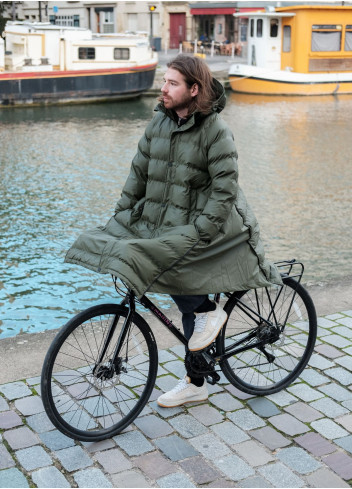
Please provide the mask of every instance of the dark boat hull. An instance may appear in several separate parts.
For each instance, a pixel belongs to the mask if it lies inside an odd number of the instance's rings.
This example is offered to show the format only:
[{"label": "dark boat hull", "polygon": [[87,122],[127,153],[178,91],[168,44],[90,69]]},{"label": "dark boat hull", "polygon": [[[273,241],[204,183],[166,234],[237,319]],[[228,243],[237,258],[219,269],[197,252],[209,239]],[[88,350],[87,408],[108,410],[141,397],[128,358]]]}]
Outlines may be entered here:
[{"label": "dark boat hull", "polygon": [[131,98],[152,87],[156,68],[156,64],[132,68],[123,68],[115,70],[63,71],[12,73],[0,73],[0,107],[5,107],[17,105],[44,105],[49,104],[106,101],[121,98]]}]

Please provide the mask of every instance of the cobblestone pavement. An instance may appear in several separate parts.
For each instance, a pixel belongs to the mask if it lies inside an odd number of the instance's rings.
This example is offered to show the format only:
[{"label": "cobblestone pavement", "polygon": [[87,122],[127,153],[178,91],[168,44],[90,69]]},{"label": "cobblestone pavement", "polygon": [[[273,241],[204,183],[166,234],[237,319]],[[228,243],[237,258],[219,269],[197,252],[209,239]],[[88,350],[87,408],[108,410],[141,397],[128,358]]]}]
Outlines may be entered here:
[{"label": "cobblestone pavement", "polygon": [[57,431],[46,416],[41,402],[38,377],[0,385],[0,487],[240,487],[350,487],[352,478],[352,310],[318,318],[318,340],[309,365],[298,380],[284,391],[262,398],[245,395],[222,378],[219,385],[209,386],[210,396],[207,402],[189,404],[183,408],[163,409],[157,406],[156,399],[161,392],[170,388],[184,371],[182,359],[183,347],[179,346],[160,351],[160,365],[156,387],[148,404],[134,424],[117,437],[98,443],[78,443]]}]

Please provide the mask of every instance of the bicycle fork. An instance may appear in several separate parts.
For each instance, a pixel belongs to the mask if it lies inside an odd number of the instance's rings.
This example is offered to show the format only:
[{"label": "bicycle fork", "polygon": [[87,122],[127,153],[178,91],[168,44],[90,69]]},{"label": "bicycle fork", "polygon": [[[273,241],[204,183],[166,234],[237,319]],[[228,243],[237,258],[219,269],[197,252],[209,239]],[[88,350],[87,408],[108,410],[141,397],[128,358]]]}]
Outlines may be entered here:
[{"label": "bicycle fork", "polygon": [[[127,344],[126,353],[128,350],[128,334],[135,310],[135,296],[132,290],[129,292],[121,303],[122,306],[129,304],[129,309],[117,341],[114,353],[109,359],[107,364],[103,362],[105,356],[109,345],[114,335],[120,317],[119,315],[115,315],[107,334],[103,346],[96,364],[93,369],[93,374],[99,379],[104,380],[112,378],[115,374],[117,375],[122,372],[126,372],[126,370],[123,366],[123,360],[119,355],[127,336]],[[127,362],[128,358],[123,359]]]}]

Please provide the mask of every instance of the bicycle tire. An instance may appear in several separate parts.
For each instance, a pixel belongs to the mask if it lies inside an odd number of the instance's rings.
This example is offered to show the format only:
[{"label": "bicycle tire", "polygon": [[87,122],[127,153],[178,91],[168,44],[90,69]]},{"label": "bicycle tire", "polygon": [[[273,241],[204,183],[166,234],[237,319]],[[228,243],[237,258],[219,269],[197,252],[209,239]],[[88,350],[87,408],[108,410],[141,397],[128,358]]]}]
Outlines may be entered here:
[{"label": "bicycle tire", "polygon": [[[234,355],[220,362],[220,366],[227,379],[240,390],[246,393],[256,395],[268,395],[279,391],[290,385],[300,374],[307,364],[313,351],[317,332],[317,321],[315,309],[312,299],[302,285],[291,277],[283,277],[283,286],[273,285],[269,287],[233,293],[223,308],[228,313],[228,320],[217,339],[217,351],[221,356],[232,343],[252,335],[251,339],[246,339],[248,347],[264,335],[267,324],[264,320],[258,325],[255,320],[257,316],[247,310],[246,306],[261,314],[263,318],[270,321],[281,329],[280,337],[274,342],[267,341],[264,348],[266,352],[274,356],[274,360],[271,364],[264,352],[255,347]],[[274,314],[270,314],[270,310],[274,310]]]},{"label": "bicycle tire", "polygon": [[[69,437],[83,441],[99,441],[116,435],[128,426],[139,414],[147,402],[154,386],[158,367],[158,354],[154,336],[149,326],[142,317],[134,313],[131,325],[123,344],[119,359],[121,369],[118,373],[109,360],[114,352],[123,323],[128,313],[128,308],[114,304],[104,304],[92,307],[78,314],[64,325],[54,339],[46,355],[42,371],[41,382],[42,399],[47,415],[56,428]],[[116,318],[116,326],[102,361],[97,365],[98,359],[111,324]]]}]

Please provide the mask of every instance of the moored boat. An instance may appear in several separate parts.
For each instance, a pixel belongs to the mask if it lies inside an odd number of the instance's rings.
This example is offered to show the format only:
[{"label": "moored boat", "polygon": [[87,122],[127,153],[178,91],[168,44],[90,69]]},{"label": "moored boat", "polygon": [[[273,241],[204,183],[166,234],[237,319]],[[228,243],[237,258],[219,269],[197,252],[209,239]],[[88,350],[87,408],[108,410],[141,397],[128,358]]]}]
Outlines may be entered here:
[{"label": "moored boat", "polygon": [[151,48],[147,36],[140,35],[114,34],[95,35],[88,29],[58,26],[42,23],[8,22],[5,31],[6,50],[4,56],[0,56],[0,107],[19,105],[25,105],[103,101],[135,97],[152,86],[157,64],[157,55]]},{"label": "moored boat", "polygon": [[316,95],[352,93],[352,6],[300,5],[299,6],[281,7],[264,11],[251,12],[246,14],[249,18],[247,64],[235,63],[230,66],[229,75],[230,85],[233,91],[245,93],[279,95]]}]

